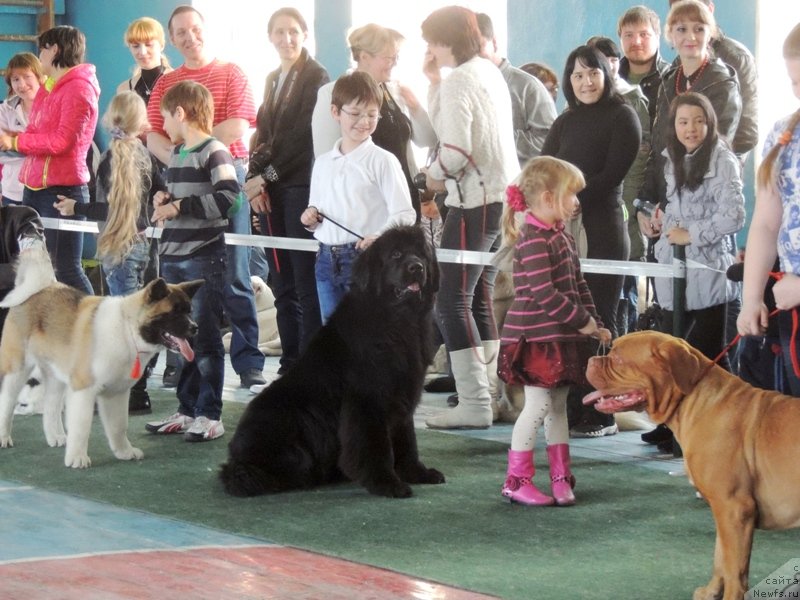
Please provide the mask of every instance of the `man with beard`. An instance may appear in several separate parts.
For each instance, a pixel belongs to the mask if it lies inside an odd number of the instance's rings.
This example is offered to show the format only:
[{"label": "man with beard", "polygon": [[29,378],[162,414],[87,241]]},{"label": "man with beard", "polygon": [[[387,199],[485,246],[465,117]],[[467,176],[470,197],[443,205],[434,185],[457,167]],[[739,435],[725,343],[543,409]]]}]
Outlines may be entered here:
[{"label": "man with beard", "polygon": [[633,85],[639,85],[649,102],[650,123],[651,127],[655,118],[658,93],[662,75],[671,64],[661,58],[659,53],[660,35],[660,18],[654,11],[640,4],[627,10],[618,20],[618,32],[624,57],[620,60],[619,77]]}]

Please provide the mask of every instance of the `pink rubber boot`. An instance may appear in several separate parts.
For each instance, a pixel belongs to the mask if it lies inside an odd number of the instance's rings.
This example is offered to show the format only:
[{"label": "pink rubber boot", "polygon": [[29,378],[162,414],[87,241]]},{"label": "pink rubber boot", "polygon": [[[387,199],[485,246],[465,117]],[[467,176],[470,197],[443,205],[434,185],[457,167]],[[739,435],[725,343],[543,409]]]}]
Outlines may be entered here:
[{"label": "pink rubber boot", "polygon": [[547,450],[550,468],[550,473],[552,485],[552,493],[556,504],[560,506],[570,506],[575,504],[575,497],[572,491],[575,485],[575,478],[572,474],[570,468],[570,462],[569,445],[565,443],[547,446]]},{"label": "pink rubber boot", "polygon": [[508,464],[507,477],[501,491],[502,495],[508,498],[513,502],[529,505],[545,506],[554,504],[554,499],[540,491],[533,485],[532,480],[535,472],[533,460],[533,451],[518,451],[508,450]]}]

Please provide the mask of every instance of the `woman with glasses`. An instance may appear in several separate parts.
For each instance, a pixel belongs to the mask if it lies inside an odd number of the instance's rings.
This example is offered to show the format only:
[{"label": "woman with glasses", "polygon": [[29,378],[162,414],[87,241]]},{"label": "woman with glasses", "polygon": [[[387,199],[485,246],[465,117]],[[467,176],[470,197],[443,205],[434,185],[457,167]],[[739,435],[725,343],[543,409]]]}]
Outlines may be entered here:
[{"label": "woman with glasses", "polygon": [[[269,40],[279,53],[281,66],[267,76],[263,102],[258,111],[256,132],[252,138],[249,168],[244,190],[253,211],[257,214],[262,235],[311,239],[311,234],[301,225],[300,216],[308,206],[311,169],[314,158],[311,130],[311,118],[319,88],[330,80],[324,67],[311,57],[303,45],[308,35],[308,27],[302,15],[295,8],[279,8],[270,18],[268,25]],[[292,251],[268,248],[266,252],[271,287],[274,294],[282,352],[278,374],[282,374],[297,358],[321,325],[320,311],[315,279],[315,257],[313,252],[297,250]]]},{"label": "woman with glasses", "polygon": [[[410,89],[392,80],[392,72],[399,58],[400,47],[404,39],[400,32],[374,24],[368,24],[352,31],[348,37],[348,43],[357,71],[366,72],[379,84],[382,93],[381,118],[372,136],[374,144],[394,154],[400,162],[414,207],[418,217],[420,213],[420,192],[412,182],[418,170],[412,149],[411,141],[419,147],[434,147],[437,140],[427,113],[425,109]],[[340,136],[339,126],[331,114],[331,101],[333,86],[332,82],[320,89],[312,121],[315,157],[330,151]]]},{"label": "woman with glasses", "polygon": [[[478,55],[483,42],[474,13],[466,8],[451,6],[432,12],[422,24],[422,35],[428,45],[423,71],[429,80],[428,104],[434,128],[440,141],[438,156],[427,171],[427,185],[434,191],[448,191],[445,203],[448,208],[441,240],[441,248],[485,252],[498,247],[505,189],[519,171],[513,126],[511,102],[507,86],[499,69],[490,61]],[[493,421],[492,401],[498,397],[497,362],[499,338],[492,312],[492,297],[497,269],[492,266],[441,263],[440,268],[440,289],[436,303],[436,313],[448,353],[459,399],[458,405],[428,419],[425,424],[433,428],[487,428]],[[442,68],[451,70],[444,78]]]}]

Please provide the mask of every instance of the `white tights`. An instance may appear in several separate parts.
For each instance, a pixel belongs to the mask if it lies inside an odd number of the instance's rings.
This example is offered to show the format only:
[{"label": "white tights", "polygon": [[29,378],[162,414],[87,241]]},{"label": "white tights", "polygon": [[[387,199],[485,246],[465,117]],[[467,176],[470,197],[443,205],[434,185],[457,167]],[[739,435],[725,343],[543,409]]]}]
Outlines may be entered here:
[{"label": "white tights", "polygon": [[516,422],[512,432],[511,447],[512,451],[526,451],[533,450],[537,431],[544,422],[547,445],[568,443],[569,437],[566,410],[566,401],[569,388],[565,386],[550,389],[532,386],[524,386],[525,405]]}]

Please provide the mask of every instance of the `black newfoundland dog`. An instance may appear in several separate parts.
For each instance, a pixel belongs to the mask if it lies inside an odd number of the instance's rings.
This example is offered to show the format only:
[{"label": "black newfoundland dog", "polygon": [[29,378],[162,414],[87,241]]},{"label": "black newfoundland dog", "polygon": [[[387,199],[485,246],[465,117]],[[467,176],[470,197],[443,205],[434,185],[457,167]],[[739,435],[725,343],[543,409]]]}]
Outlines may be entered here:
[{"label": "black newfoundland dog", "polygon": [[426,368],[433,358],[431,313],[438,284],[438,265],[420,227],[396,227],[381,235],[354,263],[351,290],[297,361],[285,374],[260,393],[247,407],[229,444],[229,459],[219,472],[226,492],[236,496],[249,496],[305,488],[347,479],[361,483],[371,494],[393,497],[411,497],[411,484],[438,484],[446,481],[439,471],[425,467],[419,459],[412,416],[420,398]]}]

